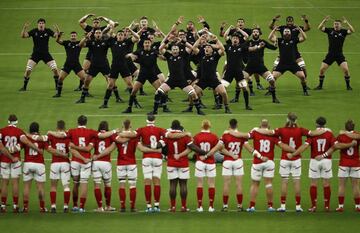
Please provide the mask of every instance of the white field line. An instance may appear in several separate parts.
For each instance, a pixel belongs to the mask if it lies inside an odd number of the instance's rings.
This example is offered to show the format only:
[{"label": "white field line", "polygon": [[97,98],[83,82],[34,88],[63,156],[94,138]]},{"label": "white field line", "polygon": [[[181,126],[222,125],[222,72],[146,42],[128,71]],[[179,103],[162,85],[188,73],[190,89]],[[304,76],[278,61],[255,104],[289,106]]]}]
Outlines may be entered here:
[{"label": "white field line", "polygon": [[[31,54],[31,52],[25,53],[8,53],[4,52],[6,53],[0,53],[0,56],[27,56]],[[326,51],[306,51],[304,52],[299,52],[302,54],[324,54],[324,55],[328,52]],[[360,52],[344,52],[345,55],[360,55]],[[57,52],[53,53],[50,54],[54,55],[66,55],[66,53],[64,52]],[[278,54],[278,51],[267,51],[266,54]],[[86,52],[82,52],[81,54],[86,54]]]},{"label": "white field line", "polygon": [[360,6],[275,6],[270,8],[274,9],[359,9],[360,7]]},{"label": "white field line", "polygon": [[89,9],[108,9],[111,7],[107,7],[89,6],[73,6],[75,7],[70,6],[68,7],[4,7],[0,8],[0,10],[72,10]]},{"label": "white field line", "polygon": [[[271,114],[272,113],[268,114],[208,114],[203,117],[210,116],[241,116],[245,117],[260,116],[265,116],[274,117],[281,116],[285,116],[288,114],[284,113],[275,113]],[[84,114],[88,117],[132,117],[142,117],[146,116],[145,112],[144,114],[107,114],[109,115],[103,114],[105,115],[99,114]],[[192,114],[191,116],[190,114],[184,115],[174,114],[176,113],[172,114],[155,115],[157,116],[155,117],[179,117],[177,116],[186,117],[192,117],[197,116],[196,114]]]},{"label": "white field line", "polygon": [[[244,158],[241,160],[246,161],[251,161],[254,159],[252,158]],[[310,158],[303,158],[300,160],[306,161],[310,161]],[[43,160],[47,161],[51,161],[53,159],[47,158]],[[339,159],[337,158],[332,158],[333,161],[339,161]],[[279,161],[282,159],[278,158],[275,158],[274,161]],[[117,159],[116,158],[112,158],[111,161],[117,161]],[[136,159],[136,161],[142,161],[142,159]],[[164,163],[166,163],[165,161]]]}]

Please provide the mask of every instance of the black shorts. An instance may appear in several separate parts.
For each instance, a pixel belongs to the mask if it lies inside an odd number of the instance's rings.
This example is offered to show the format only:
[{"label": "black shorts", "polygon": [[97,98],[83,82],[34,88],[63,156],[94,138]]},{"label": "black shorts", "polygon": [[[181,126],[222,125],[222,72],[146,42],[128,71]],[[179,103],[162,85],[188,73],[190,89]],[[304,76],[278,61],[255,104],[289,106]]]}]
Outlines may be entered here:
[{"label": "black shorts", "polygon": [[325,63],[330,66],[334,62],[335,62],[339,65],[344,62],[346,62],[346,60],[343,54],[332,54],[328,53],[323,61]]},{"label": "black shorts", "polygon": [[190,86],[189,85],[185,79],[183,78],[178,79],[180,78],[175,79],[177,78],[171,78],[171,77],[167,79],[165,83],[172,89],[176,89],[174,88],[179,87],[181,89],[185,88],[186,86]]},{"label": "black shorts", "polygon": [[127,60],[127,65],[129,70],[131,74],[135,74],[133,73],[138,69],[132,60],[130,58],[128,59]]},{"label": "black shorts", "polygon": [[140,71],[138,78],[137,76],[136,81],[141,83],[143,84],[147,81],[148,81],[152,84],[153,83],[157,80],[158,80],[157,75],[153,73],[141,73]]},{"label": "black shorts", "polygon": [[261,75],[268,71],[268,70],[265,66],[264,64],[260,64],[257,66],[249,66],[249,65],[243,70],[249,74],[249,76],[250,76],[254,74],[258,74]]},{"label": "black shorts", "polygon": [[131,74],[127,65],[127,63],[122,63],[124,64],[112,64],[110,70],[110,78],[115,79],[117,79],[119,74],[120,74],[122,78],[125,78],[131,76]]},{"label": "black shorts", "polygon": [[80,63],[79,62],[79,61],[75,62],[65,62],[64,66],[63,66],[62,70],[68,74],[72,73],[71,72],[72,70],[76,74],[83,70],[83,69]]},{"label": "black shorts", "polygon": [[45,64],[53,60],[54,60],[50,53],[43,53],[33,52],[31,55],[30,59],[36,63],[40,62],[38,61],[43,61]]},{"label": "black shorts", "polygon": [[93,77],[93,78],[97,76],[98,73],[102,73],[102,75],[109,75],[110,71],[110,68],[108,64],[107,64],[103,66],[96,66],[92,64],[91,64],[87,72],[87,74]]},{"label": "black shorts", "polygon": [[287,71],[289,71],[293,73],[294,74],[299,71],[303,71],[302,70],[299,65],[295,63],[291,64],[284,64],[280,63],[274,68],[274,72],[275,71],[282,73],[282,74],[286,72]]},{"label": "black shorts", "polygon": [[159,65],[156,65],[155,70],[156,76],[162,73],[162,72],[158,66]]},{"label": "black shorts", "polygon": [[296,50],[295,55],[296,60],[302,57],[298,50]]},{"label": "black shorts", "polygon": [[203,80],[205,79],[200,79],[198,83],[195,84],[202,89],[203,90],[204,90],[208,87],[214,89],[218,86],[222,84],[221,83],[216,77],[208,79]]},{"label": "black shorts", "polygon": [[91,50],[89,50],[86,55],[85,60],[91,61],[92,53],[89,51]]},{"label": "black shorts", "polygon": [[241,69],[239,69],[235,70],[228,67],[227,68],[224,74],[223,80],[224,80],[230,83],[232,82],[235,77],[236,82],[239,82],[244,79],[243,73]]},{"label": "black shorts", "polygon": [[190,82],[192,82],[196,80],[196,78],[192,72],[191,70],[185,70],[185,79]]}]

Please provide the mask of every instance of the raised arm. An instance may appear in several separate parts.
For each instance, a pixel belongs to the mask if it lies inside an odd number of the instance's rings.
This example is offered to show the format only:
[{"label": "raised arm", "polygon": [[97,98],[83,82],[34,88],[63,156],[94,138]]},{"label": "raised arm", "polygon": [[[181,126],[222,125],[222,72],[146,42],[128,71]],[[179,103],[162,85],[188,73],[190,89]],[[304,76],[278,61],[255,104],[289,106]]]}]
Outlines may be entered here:
[{"label": "raised arm", "polygon": [[343,19],[343,23],[347,25],[348,28],[347,33],[350,34],[355,32],[355,31],[352,25],[350,25],[350,24],[346,18],[344,16]]},{"label": "raised arm", "polygon": [[26,22],[23,27],[21,33],[21,37],[24,38],[28,38],[29,36],[28,30],[29,24],[30,23]]},{"label": "raised arm", "polygon": [[322,21],[319,25],[318,28],[319,30],[324,31],[325,31],[325,24],[330,18],[330,17],[328,14]]},{"label": "raised arm", "polygon": [[306,32],[310,30],[310,26],[309,21],[306,15],[302,15],[301,18],[302,21],[303,19],[304,23],[304,31]]},{"label": "raised arm", "polygon": [[225,37],[224,36],[225,31],[224,30],[227,24],[225,21],[221,23],[220,28],[219,36],[221,37]]},{"label": "raised arm", "polygon": [[63,40],[61,38],[63,34],[62,32],[59,32],[57,37],[56,38],[56,42],[61,45],[63,45]]},{"label": "raised arm", "polygon": [[307,38],[306,34],[302,29],[301,27],[297,27],[297,28],[299,31],[300,32],[299,37],[299,43],[300,43],[306,40]]},{"label": "raised arm", "polygon": [[230,25],[224,33],[223,36],[225,39],[226,40],[228,40],[228,37],[231,30],[235,28],[234,27],[233,25]]},{"label": "raised arm", "polygon": [[277,41],[276,32],[278,28],[276,27],[274,28],[273,29],[269,35],[268,39],[273,43],[275,43],[273,44],[277,43]]},{"label": "raised arm", "polygon": [[278,21],[281,16],[280,15],[276,15],[272,20],[270,24],[269,23],[269,28],[272,30],[276,28],[275,24],[276,22],[277,21]]},{"label": "raised arm", "polygon": [[249,37],[249,35],[244,31],[240,28],[238,28],[238,31],[243,35],[243,39],[246,41]]},{"label": "raised arm", "polygon": [[218,47],[218,51],[219,55],[223,56],[225,54],[225,50],[224,46],[220,40],[215,36],[216,46]]},{"label": "raised arm", "polygon": [[85,29],[87,25],[86,20],[91,17],[96,15],[93,14],[88,14],[84,16],[79,20],[79,23],[82,29]]},{"label": "raised arm", "polygon": [[132,30],[130,26],[125,29],[129,30],[132,36],[131,39],[133,43],[135,43],[139,41],[140,40],[140,36],[134,31]]},{"label": "raised arm", "polygon": [[112,26],[115,27],[115,22],[112,20],[108,18],[103,16],[99,16],[98,18],[106,22],[107,24]]}]

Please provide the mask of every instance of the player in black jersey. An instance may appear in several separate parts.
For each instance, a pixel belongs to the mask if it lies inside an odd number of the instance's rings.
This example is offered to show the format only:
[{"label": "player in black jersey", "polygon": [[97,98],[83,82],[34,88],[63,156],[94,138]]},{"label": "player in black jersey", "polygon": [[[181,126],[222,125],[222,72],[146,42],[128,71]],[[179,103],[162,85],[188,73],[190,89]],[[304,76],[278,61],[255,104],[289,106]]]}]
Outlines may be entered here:
[{"label": "player in black jersey", "polygon": [[112,61],[107,89],[104,97],[104,101],[100,108],[108,108],[108,101],[115,86],[115,83],[120,73],[130,93],[130,95],[133,88],[132,78],[131,76],[132,74],[128,66],[128,60],[125,56],[129,53],[129,50],[133,47],[134,43],[138,42],[140,37],[137,33],[133,31],[130,27],[125,29],[131,31],[132,37],[127,39],[124,30],[120,30],[115,34],[110,37],[108,41],[112,54]]},{"label": "player in black jersey", "polygon": [[279,30],[276,26],[272,31],[269,36],[270,41],[277,44],[279,49],[279,64],[274,68],[273,73],[274,78],[276,79],[278,78],[287,71],[290,71],[300,79],[303,90],[303,94],[307,96],[309,95],[307,89],[306,78],[304,72],[296,62],[297,58],[296,51],[297,53],[297,44],[302,42],[306,39],[306,35],[304,31],[299,27],[296,29],[300,31],[299,37],[293,38],[291,35],[291,31],[289,28],[285,28],[283,32],[283,38],[277,38],[275,33]]},{"label": "player in black jersey", "polygon": [[58,33],[46,27],[45,23],[46,23],[45,19],[41,18],[37,20],[37,28],[31,29],[33,30],[28,31],[29,23],[25,23],[23,28],[21,32],[21,38],[27,38],[32,37],[33,41],[33,52],[27,62],[24,77],[24,82],[23,87],[18,91],[26,91],[28,83],[30,79],[30,75],[32,71],[38,63],[40,61],[42,61],[49,66],[53,73],[54,77],[55,84],[55,88],[56,88],[59,75],[56,62],[55,61],[49,52],[49,48],[48,44],[49,42],[49,38],[51,37],[55,38]]},{"label": "player in black jersey", "polygon": [[[284,25],[278,26],[277,29],[280,32],[282,39],[284,35],[284,33],[283,33],[286,28],[290,29],[292,39],[298,38],[300,34],[300,32],[297,25],[295,25],[293,16],[288,16],[286,19],[286,24]],[[296,61],[297,63],[303,71],[305,75],[305,77],[307,77],[307,73],[306,66],[305,62],[300,53],[296,45]],[[309,21],[306,15],[302,15],[300,20],[304,21],[304,26],[300,26],[299,28],[300,28],[305,32],[309,31],[310,30],[310,26]],[[276,23],[279,19],[282,16],[278,15],[272,19],[272,20],[269,26],[269,27],[272,31],[276,26]],[[279,58],[277,58],[274,62],[274,67],[278,64],[279,60]],[[309,89],[308,86],[307,89]]]},{"label": "player in black jersey", "polygon": [[[160,46],[159,51],[166,59],[167,61],[169,73],[168,79],[156,90],[154,100],[154,105],[153,109],[152,114],[157,114],[161,101],[171,89],[178,87],[188,94],[195,105],[198,115],[204,115],[200,108],[200,105],[198,97],[192,85],[187,82],[186,74],[185,73],[186,69],[185,67],[188,63],[190,54],[192,51],[192,45],[186,41],[185,32],[182,37],[177,37],[171,41],[170,45],[169,40],[170,35],[176,33],[171,30],[169,34],[165,37]],[[171,51],[167,51],[166,48],[169,50]]]},{"label": "player in black jersey", "polygon": [[[84,16],[79,20],[80,27],[87,33],[92,32],[93,36],[95,32],[95,30],[99,29],[102,31],[107,27],[113,26],[114,27],[115,26],[115,22],[110,19],[107,18],[102,16],[97,17],[96,18],[94,14],[88,14]],[[83,68],[86,72],[89,69],[90,65],[91,58],[91,54],[89,50],[88,53],[87,52],[86,57],[83,63]],[[93,16],[92,26],[88,25],[86,22],[86,21]],[[105,21],[107,24],[107,26],[101,26],[101,21]]]},{"label": "player in black jersey", "polygon": [[53,96],[54,98],[61,97],[62,90],[63,86],[63,82],[64,80],[70,73],[72,70],[79,77],[80,81],[79,88],[82,88],[86,75],[79,61],[79,58],[81,50],[80,41],[77,40],[77,32],[74,31],[70,33],[70,40],[63,40],[61,39],[62,33],[59,34],[56,40],[57,43],[63,46],[64,46],[66,53],[66,60],[62,69],[61,70],[59,78],[57,85],[57,91],[56,95]]},{"label": "player in black jersey", "polygon": [[[200,58],[200,68],[201,76],[196,78],[199,80],[194,86],[195,89],[198,96],[201,96],[204,90],[208,87],[212,88],[215,92],[221,95],[225,108],[225,113],[231,113],[228,103],[228,97],[225,86],[221,83],[217,77],[217,67],[219,59],[224,55],[224,51],[225,49],[222,43],[218,39],[215,35],[212,35],[212,41],[216,44],[207,43],[207,38],[203,34],[198,40],[197,40],[193,46],[193,53],[198,55],[201,51]],[[202,43],[206,43],[203,50],[200,50],[198,46]]]},{"label": "player in black jersey", "polygon": [[135,62],[140,64],[140,71],[138,76],[134,84],[129,100],[129,105],[127,109],[123,113],[132,113],[132,107],[134,103],[136,95],[139,89],[143,86],[146,81],[149,81],[154,88],[157,89],[160,87],[161,83],[157,76],[157,69],[156,71],[157,63],[157,59],[160,52],[152,47],[152,43],[150,39],[145,39],[143,45],[144,48],[136,51],[132,53],[126,55],[127,58],[131,58]]},{"label": "player in black jersey", "polygon": [[252,110],[249,104],[249,93],[247,89],[247,82],[243,74],[243,57],[249,52],[258,50],[264,45],[262,44],[250,47],[247,43],[240,44],[241,37],[238,33],[234,33],[231,37],[231,44],[226,44],[225,47],[227,67],[222,80],[221,81],[224,86],[228,87],[234,78],[237,85],[243,90],[243,94],[245,102],[245,108],[248,110]]},{"label": "player in black jersey", "polygon": [[109,63],[107,57],[107,53],[109,46],[107,39],[103,38],[102,30],[96,29],[94,35],[90,31],[80,43],[80,46],[84,47],[88,47],[92,55],[90,64],[84,84],[82,92],[81,97],[76,103],[85,103],[85,98],[88,94],[90,84],[93,78],[97,76],[98,73],[102,73],[102,74],[108,81],[109,77],[110,71]]},{"label": "player in black jersey", "polygon": [[[344,16],[343,21],[339,20],[335,20],[332,28],[326,28],[325,23],[330,20],[330,16],[326,16],[320,24],[318,28],[322,31],[327,34],[329,43],[328,52],[320,67],[319,81],[319,85],[314,90],[322,90],[326,70],[331,66],[333,62],[336,62],[341,69],[343,71],[347,90],[352,90],[350,83],[350,76],[349,71],[348,64],[343,53],[343,47],[346,36],[349,35],[355,31],[354,29],[346,19]],[[348,28],[347,30],[341,26],[343,22]]]},{"label": "player in black jersey", "polygon": [[247,64],[244,70],[244,76],[246,80],[253,74],[257,74],[262,76],[264,78],[269,82],[270,86],[269,90],[272,95],[272,99],[273,103],[280,103],[276,97],[275,88],[275,80],[272,74],[266,67],[264,63],[264,50],[265,48],[273,50],[277,50],[277,47],[262,39],[260,37],[262,33],[260,28],[254,28],[252,32],[252,39],[247,42],[249,47],[258,46],[260,49],[253,51],[249,51]]}]

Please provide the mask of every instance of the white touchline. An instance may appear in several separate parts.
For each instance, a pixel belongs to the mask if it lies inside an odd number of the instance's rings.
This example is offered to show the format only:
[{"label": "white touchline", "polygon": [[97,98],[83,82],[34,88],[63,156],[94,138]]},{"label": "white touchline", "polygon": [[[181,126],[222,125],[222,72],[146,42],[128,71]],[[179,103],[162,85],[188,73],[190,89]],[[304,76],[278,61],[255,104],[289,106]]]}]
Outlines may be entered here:
[{"label": "white touchline", "polygon": [[4,7],[0,8],[0,10],[71,10],[88,9],[108,9],[111,7],[102,6],[104,7],[90,6],[73,6],[75,7],[70,6],[68,7]]},{"label": "white touchline", "polygon": [[[273,113],[275,114],[270,113],[268,114],[208,114],[205,116],[245,116],[243,117],[252,116],[285,116],[288,114],[286,113]],[[106,114],[102,115],[83,114],[86,115],[88,117],[128,117],[144,117],[147,115],[145,114],[116,114],[110,115],[112,114],[104,115]],[[196,115],[190,115],[192,114],[187,115],[171,114],[166,114],[162,115],[156,115],[156,117],[167,117],[171,116],[172,117],[176,116],[187,117],[193,117]]]},{"label": "white touchline", "polygon": [[270,8],[274,9],[359,9],[360,7],[360,6],[275,6]]},{"label": "white touchline", "polygon": [[[252,158],[244,158],[241,160],[246,161],[251,161],[254,159]],[[309,161],[312,159],[308,158],[303,158],[301,160],[305,161]],[[332,157],[332,161],[338,161],[341,159],[333,158]],[[275,158],[274,161],[279,161],[282,159],[278,158]],[[43,159],[46,161],[50,161],[53,159],[45,158],[47,159]],[[116,158],[112,158],[111,161],[117,161],[117,159]],[[138,158],[137,157],[136,161],[142,161],[142,159]],[[164,163],[166,162],[165,160]],[[218,162],[217,164],[219,164]]]}]

